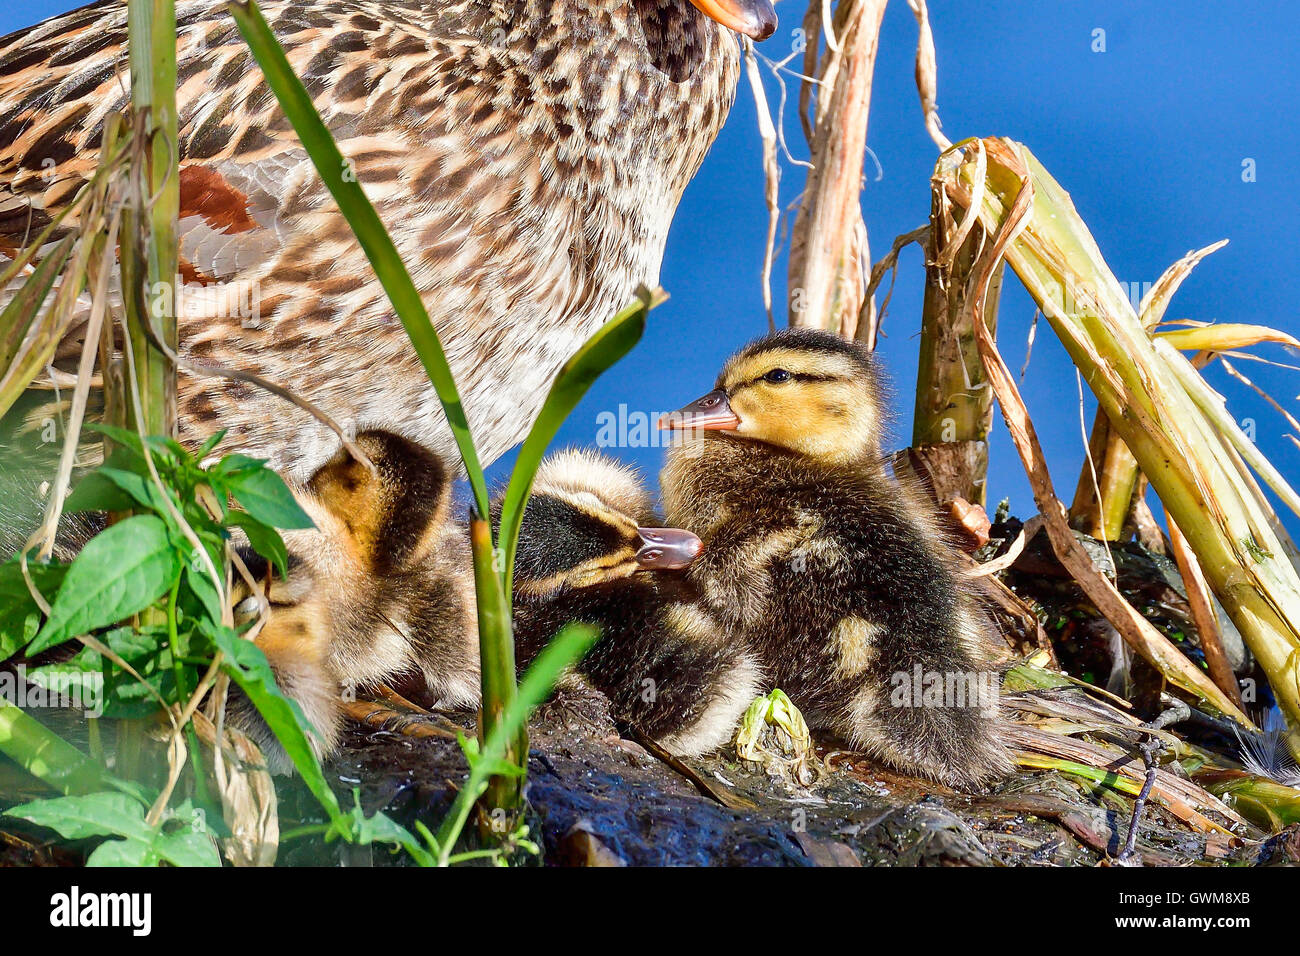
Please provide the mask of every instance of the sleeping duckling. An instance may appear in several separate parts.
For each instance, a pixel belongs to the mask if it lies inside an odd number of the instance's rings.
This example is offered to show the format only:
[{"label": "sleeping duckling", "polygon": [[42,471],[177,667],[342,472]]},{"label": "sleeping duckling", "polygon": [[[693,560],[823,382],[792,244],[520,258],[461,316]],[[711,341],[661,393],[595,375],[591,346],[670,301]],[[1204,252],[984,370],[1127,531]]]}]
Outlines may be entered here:
[{"label": "sleeping duckling", "polygon": [[898,768],[962,787],[977,786],[1010,769],[996,721],[996,676],[981,657],[977,607],[918,497],[887,476],[880,449],[881,389],[871,356],[864,348],[827,333],[795,328],[753,342],[727,362],[712,392],[661,422],[661,427],[689,430],[684,442],[671,450],[661,479],[668,522],[696,532],[706,547],[687,575],[699,587],[712,613],[756,649],[774,684],[786,691],[814,727],[827,728]]},{"label": "sleeping duckling", "polygon": [[519,664],[524,667],[566,623],[577,621],[600,626],[602,636],[575,669],[610,700],[615,718],[635,727],[677,756],[706,753],[729,741],[742,712],[761,690],[761,673],[755,656],[721,629],[681,571],[695,559],[701,543],[694,535],[673,529],[642,527],[653,520],[648,493],[630,470],[598,454],[573,450],[552,456],[542,463],[522,522],[515,568],[514,616]]},{"label": "sleeping duckling", "polygon": [[[282,534],[290,557],[288,579],[274,578],[268,593],[271,614],[254,642],[263,650],[283,691],[297,702],[320,735],[309,739],[322,759],[337,749],[349,700],[411,672],[422,676],[437,707],[476,707],[479,700],[479,662],[472,578],[463,528],[448,518],[451,477],[435,453],[402,437],[380,430],[359,433],[355,441],[375,465],[375,472],[343,452],[317,471],[296,496],[317,527]],[[233,722],[258,743],[273,770],[284,773],[291,767],[279,744],[248,701],[232,690],[229,711]],[[241,549],[241,556],[255,577],[267,578],[267,561],[250,550]],[[246,613],[256,610],[249,598],[239,608]]]}]

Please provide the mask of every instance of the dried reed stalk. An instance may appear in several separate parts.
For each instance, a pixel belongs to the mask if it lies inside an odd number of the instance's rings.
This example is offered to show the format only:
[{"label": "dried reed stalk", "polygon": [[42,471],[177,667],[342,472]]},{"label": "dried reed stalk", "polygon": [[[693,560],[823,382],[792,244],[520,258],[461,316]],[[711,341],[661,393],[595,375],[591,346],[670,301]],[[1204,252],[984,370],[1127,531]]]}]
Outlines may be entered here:
[{"label": "dried reed stalk", "polygon": [[[817,42],[810,42],[805,59],[805,74],[815,74],[818,89],[814,119],[810,121],[801,109],[812,162],[792,233],[788,280],[790,325],[822,328],[874,345],[876,317],[873,304],[865,294],[871,264],[867,235],[860,204],[868,119],[875,58],[886,0],[840,0],[830,24],[822,21],[822,2],[813,0],[803,25],[824,28],[828,47],[817,62]],[[811,91],[806,80],[801,89],[801,108],[807,104]]]}]

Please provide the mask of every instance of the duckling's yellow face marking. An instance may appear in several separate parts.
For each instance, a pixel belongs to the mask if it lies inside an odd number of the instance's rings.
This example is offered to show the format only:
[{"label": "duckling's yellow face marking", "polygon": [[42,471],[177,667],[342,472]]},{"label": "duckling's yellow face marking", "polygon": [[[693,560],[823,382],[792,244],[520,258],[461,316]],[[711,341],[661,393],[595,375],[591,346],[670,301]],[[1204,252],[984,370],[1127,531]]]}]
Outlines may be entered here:
[{"label": "duckling's yellow face marking", "polygon": [[854,460],[876,449],[878,441],[878,417],[874,389],[857,363],[844,354],[779,346],[741,354],[728,363],[719,382],[739,422],[732,434],[774,445],[829,463]]}]

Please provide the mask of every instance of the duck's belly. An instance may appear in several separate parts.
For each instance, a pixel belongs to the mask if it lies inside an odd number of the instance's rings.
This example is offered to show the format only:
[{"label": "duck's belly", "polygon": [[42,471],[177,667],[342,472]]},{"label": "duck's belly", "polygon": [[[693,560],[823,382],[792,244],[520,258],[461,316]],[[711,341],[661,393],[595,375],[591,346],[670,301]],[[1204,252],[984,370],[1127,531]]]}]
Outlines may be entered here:
[{"label": "duck's belly", "polygon": [[[485,295],[474,274],[424,296],[463,401],[481,462],[486,465],[524,439],[559,368],[611,315],[632,299],[638,284],[657,284],[670,215],[663,214],[659,223],[632,223],[642,242],[604,252],[591,275],[575,269],[560,237],[552,234],[549,250],[515,249],[511,260],[528,259],[536,274],[505,302],[495,289]],[[331,302],[312,312],[253,322],[237,316],[192,318],[182,322],[181,345],[192,360],[252,370],[298,395],[329,416],[350,436],[367,428],[384,428],[428,445],[458,466],[459,456],[440,403],[420,361],[375,279],[340,302]],[[266,458],[289,478],[303,481],[336,452],[340,443],[333,430],[309,412],[251,384],[183,373],[179,385],[181,439],[195,443],[218,429],[228,429],[225,447]],[[262,299],[279,296],[275,281],[268,281]],[[348,264],[346,268],[369,269],[363,261]]]}]

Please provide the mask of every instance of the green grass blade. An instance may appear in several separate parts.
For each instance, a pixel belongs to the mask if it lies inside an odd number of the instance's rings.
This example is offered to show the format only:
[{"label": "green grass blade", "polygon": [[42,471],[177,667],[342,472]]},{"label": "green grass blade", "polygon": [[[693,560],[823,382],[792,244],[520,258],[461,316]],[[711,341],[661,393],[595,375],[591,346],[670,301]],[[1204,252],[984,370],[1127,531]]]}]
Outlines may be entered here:
[{"label": "green grass blade", "polygon": [[116,786],[107,771],[15,705],[0,701],[0,751],[20,765],[26,771],[47,785],[65,795],[87,794]]},{"label": "green grass blade", "polygon": [[501,565],[505,593],[510,595],[512,588],[512,573],[519,529],[537,468],[555,434],[597,378],[621,359],[636,345],[644,331],[648,312],[667,298],[660,290],[650,291],[643,287],[638,293],[638,299],[621,310],[595,333],[564,365],[557,375],[540,412],[521,448],[504,497],[497,540],[505,558]]},{"label": "green grass blade", "polygon": [[548,696],[562,671],[582,657],[599,636],[598,629],[577,623],[565,626],[538,656],[520,682],[517,694],[505,709],[498,724],[489,734],[480,751],[471,761],[470,774],[439,829],[436,840],[439,850],[439,864],[446,866],[474,803],[487,787],[487,779],[500,761],[510,742],[525,726],[529,716]]},{"label": "green grass blade", "polygon": [[489,506],[487,490],[469,426],[445,353],[423,302],[387,230],[358,182],[345,176],[348,165],[255,2],[231,2],[228,7],[286,116],[288,117],[327,188],[334,197],[376,273],[421,360],[441,402],[466,468],[478,511],[486,518]]}]

